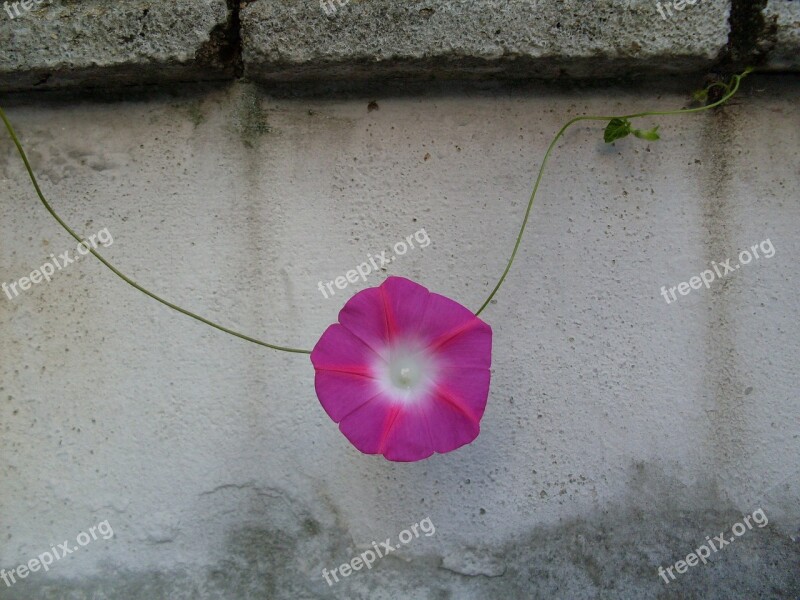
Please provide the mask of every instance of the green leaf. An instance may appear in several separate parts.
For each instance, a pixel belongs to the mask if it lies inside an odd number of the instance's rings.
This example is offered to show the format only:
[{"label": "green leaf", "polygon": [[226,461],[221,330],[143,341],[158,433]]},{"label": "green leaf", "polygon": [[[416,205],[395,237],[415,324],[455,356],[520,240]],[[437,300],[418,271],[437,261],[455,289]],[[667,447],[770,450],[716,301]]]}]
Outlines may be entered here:
[{"label": "green leaf", "polygon": [[660,139],[660,135],[658,133],[659,126],[657,126],[652,129],[644,131],[642,130],[633,130],[632,132],[637,138],[644,139],[650,141],[656,141]]},{"label": "green leaf", "polygon": [[708,98],[709,93],[708,89],[700,89],[695,91],[694,91],[692,95],[695,101],[702,103],[706,102]]},{"label": "green leaf", "polygon": [[628,136],[631,132],[631,124],[627,119],[613,118],[608,124],[604,132],[604,139],[605,143],[611,143],[618,139]]}]

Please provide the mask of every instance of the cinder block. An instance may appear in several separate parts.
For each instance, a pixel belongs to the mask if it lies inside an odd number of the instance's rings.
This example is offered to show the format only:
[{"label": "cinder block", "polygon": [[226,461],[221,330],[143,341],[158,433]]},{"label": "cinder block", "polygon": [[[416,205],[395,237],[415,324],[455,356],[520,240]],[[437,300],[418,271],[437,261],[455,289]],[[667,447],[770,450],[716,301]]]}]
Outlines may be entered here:
[{"label": "cinder block", "polygon": [[355,79],[397,75],[449,77],[460,76],[557,77],[598,78],[649,72],[681,73],[702,70],[715,62],[728,42],[730,2],[715,0],[696,0],[695,5],[681,1],[682,10],[677,10],[672,2],[649,0],[468,0],[312,0],[258,0],[241,6],[243,54],[246,75],[255,80]]},{"label": "cinder block", "polygon": [[26,2],[8,2],[0,8],[0,91],[76,86],[84,87],[134,83],[153,83],[178,80],[215,79],[233,76],[233,61],[228,59],[227,27],[229,12],[225,0],[191,0],[169,1],[129,0],[118,1],[98,0],[83,0],[79,2],[57,2],[53,0],[26,0]]},{"label": "cinder block", "polygon": [[795,71],[800,69],[800,1],[794,0],[769,0],[763,14],[767,22],[767,28],[771,33],[772,39],[766,67],[773,70],[782,70]]}]

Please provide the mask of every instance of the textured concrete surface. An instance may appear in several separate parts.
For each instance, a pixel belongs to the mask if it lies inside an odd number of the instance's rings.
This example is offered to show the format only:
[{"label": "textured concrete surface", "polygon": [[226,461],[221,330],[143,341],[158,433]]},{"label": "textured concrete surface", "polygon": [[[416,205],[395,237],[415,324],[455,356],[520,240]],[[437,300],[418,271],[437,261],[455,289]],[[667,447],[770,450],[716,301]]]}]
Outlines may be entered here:
[{"label": "textured concrete surface", "polygon": [[5,10],[0,10],[0,90],[43,89],[66,86],[106,87],[111,84],[146,83],[176,80],[216,79],[233,76],[225,32],[229,16],[225,0],[181,0],[177,2],[159,2],[148,0],[127,0],[111,2],[104,0],[48,0],[36,3],[30,0],[31,9],[27,11],[20,5],[10,9],[13,20]]},{"label": "textured concrete surface", "polygon": [[[797,78],[749,78],[737,102],[714,114],[660,119],[662,142],[627,139],[606,147],[601,124],[577,127],[560,142],[510,278],[483,316],[494,329],[493,383],[480,437],[469,447],[416,464],[394,464],[355,451],[318,406],[309,357],[281,354],[237,340],[177,315],[125,285],[92,259],[82,259],[12,301],[0,297],[0,568],[11,569],[106,519],[115,533],[8,588],[0,582],[0,599],[205,598],[343,599],[670,598],[796,598],[800,593],[800,375],[798,154],[800,123]],[[680,108],[687,96],[672,90],[453,90],[421,96],[278,100],[254,85],[235,83],[169,94],[76,102],[43,95],[17,96],[7,106],[47,194],[69,223],[87,234],[107,227],[115,242],[103,253],[128,274],[187,308],[274,342],[311,347],[346,299],[322,297],[316,286],[424,227],[432,243],[393,262],[385,274],[348,288],[346,296],[391,274],[407,276],[472,308],[480,305],[505,265],[539,160],[554,132],[573,114]],[[16,280],[74,245],[38,204],[8,137],[0,134],[0,283]],[[427,517],[437,530],[329,588],[321,574]],[[668,585],[656,573],[761,507],[770,524],[754,529]],[[776,252],[668,305],[659,293],[769,237]]]},{"label": "textured concrete surface", "polygon": [[504,0],[417,0],[409,3],[392,0],[188,0],[173,3],[148,0],[85,0],[18,0],[0,8],[0,91],[90,88],[187,81],[245,78],[263,82],[333,81],[352,86],[359,82],[386,79],[523,78],[636,78],[667,73],[698,73],[716,68],[757,64],[773,70],[796,71],[800,27],[799,6],[795,0],[726,1],[646,0],[543,0],[519,2]]},{"label": "textured concrete surface", "polygon": [[380,0],[322,3],[328,7],[327,13],[318,3],[305,0],[270,1],[258,0],[243,5],[241,12],[243,57],[246,74],[253,79],[276,80],[373,77],[405,75],[450,77],[491,74],[512,77],[587,77],[633,75],[645,72],[689,72],[707,68],[720,56],[728,40],[729,2],[707,2],[662,19],[653,0],[631,0],[512,2],[505,0],[428,0],[413,2]]},{"label": "textured concrete surface", "polygon": [[766,19],[774,40],[769,55],[769,60],[767,66],[776,70],[800,70],[800,3],[796,0],[769,0],[763,14]]}]

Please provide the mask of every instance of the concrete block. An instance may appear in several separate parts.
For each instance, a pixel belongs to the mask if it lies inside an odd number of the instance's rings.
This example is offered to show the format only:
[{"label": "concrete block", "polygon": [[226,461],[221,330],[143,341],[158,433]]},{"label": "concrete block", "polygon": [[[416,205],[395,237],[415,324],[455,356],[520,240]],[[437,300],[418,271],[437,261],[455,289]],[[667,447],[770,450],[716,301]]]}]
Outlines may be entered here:
[{"label": "concrete block", "polygon": [[773,70],[800,70],[800,2],[793,0],[769,0],[765,8],[764,13],[768,26],[772,30],[773,42],[766,67]]},{"label": "concrete block", "polygon": [[598,78],[649,72],[687,73],[707,68],[717,60],[728,42],[730,2],[702,0],[693,5],[681,2],[682,10],[676,10],[674,3],[651,0],[542,0],[519,2],[504,0],[423,0],[402,3],[395,0],[296,0],[272,1],[258,0],[241,6],[242,44],[246,75],[255,80],[355,79],[388,76],[434,76],[445,78],[457,76],[560,77]]},{"label": "concrete block", "polygon": [[119,2],[96,0],[57,3],[53,1],[27,0],[23,2],[6,3],[0,10],[0,45],[5,51],[0,54],[0,91],[49,88],[70,86],[101,87],[109,84],[152,83],[176,80],[215,79],[233,75],[233,61],[229,59],[227,24],[229,13],[225,0],[183,0],[179,2],[155,2],[147,0],[127,0]]}]

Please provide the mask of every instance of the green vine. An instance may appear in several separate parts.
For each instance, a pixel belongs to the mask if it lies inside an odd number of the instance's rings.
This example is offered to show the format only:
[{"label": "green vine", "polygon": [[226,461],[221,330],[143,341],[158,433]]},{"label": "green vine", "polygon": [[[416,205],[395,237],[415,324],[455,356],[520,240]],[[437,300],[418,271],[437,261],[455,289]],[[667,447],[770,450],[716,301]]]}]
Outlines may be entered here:
[{"label": "green vine", "polygon": [[[608,121],[604,134],[604,142],[611,143],[630,135],[650,141],[660,140],[657,126],[647,130],[634,129],[631,120],[645,117],[678,115],[705,111],[722,105],[735,95],[739,88],[741,80],[753,70],[749,68],[742,73],[734,76],[726,83],[716,82],[694,93],[695,100],[706,103],[713,88],[721,87],[724,91],[723,97],[714,102],[700,107],[668,111],[651,111],[619,116],[578,116],[568,121],[558,132],[551,142],[543,158],[512,253],[504,271],[488,297],[475,314],[479,316],[492,300],[504,281],[514,261],[530,216],[531,210],[548,161],[558,141],[571,126],[582,121]],[[268,343],[235,331],[196,314],[173,303],[148,290],[120,271],[87,243],[90,253],[122,280],[134,288],[164,305],[178,312],[223,332],[247,341],[276,350],[292,353],[310,354],[311,351]],[[13,128],[4,111],[0,107],[0,116],[21,158],[38,197],[45,209],[69,235],[79,242],[85,242],[84,238],[76,233],[54,210],[43,194],[24,150]]]},{"label": "green vine", "polygon": [[[312,351],[271,344],[235,331],[207,319],[164,299],[140,285],[120,271],[86,242],[86,247],[92,255],[122,280],[139,291],[168,307],[174,310],[223,332],[250,342],[276,350],[293,353],[299,353],[310,354]],[[4,111],[0,107],[0,117],[3,121],[16,147],[41,202],[45,208],[66,232],[80,243],[87,241],[83,237],[77,234],[55,211],[44,196],[32,169],[26,154],[13,128]]]},{"label": "green vine", "polygon": [[699,107],[669,111],[652,111],[616,116],[578,116],[570,120],[560,129],[551,142],[543,158],[511,256],[504,271],[499,280],[485,301],[476,312],[476,316],[481,314],[493,298],[503,283],[514,261],[529,219],[530,213],[543,176],[546,165],[558,141],[573,124],[583,121],[608,121],[604,134],[604,142],[611,143],[632,134],[640,138],[653,141],[659,139],[658,127],[643,131],[631,128],[631,119],[655,116],[669,116],[694,113],[709,110],[722,105],[735,95],[739,88],[742,79],[754,70],[749,67],[740,74],[733,75],[727,83],[715,82],[703,90],[695,92],[693,96],[696,100],[703,101],[708,100],[710,90],[719,86],[724,87],[725,93],[722,98],[715,102]]}]

